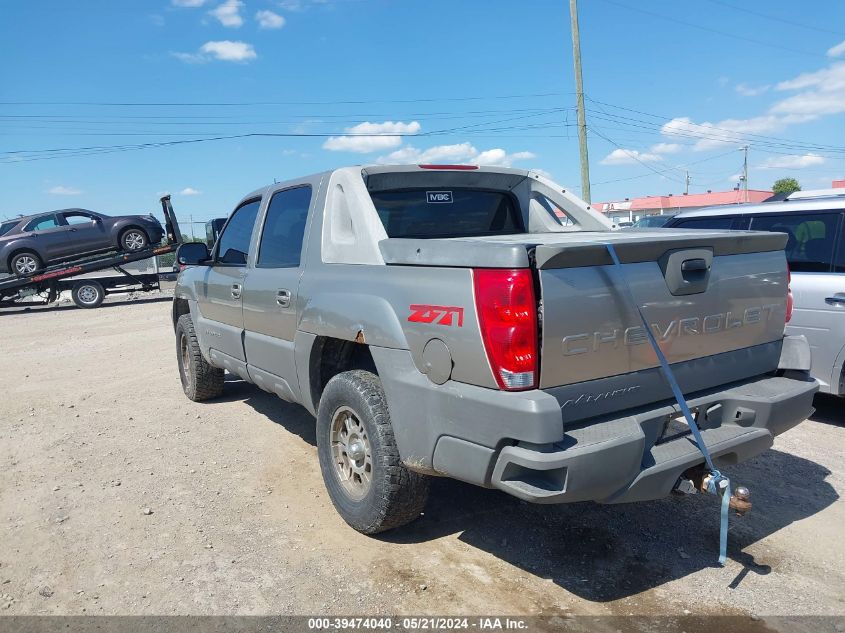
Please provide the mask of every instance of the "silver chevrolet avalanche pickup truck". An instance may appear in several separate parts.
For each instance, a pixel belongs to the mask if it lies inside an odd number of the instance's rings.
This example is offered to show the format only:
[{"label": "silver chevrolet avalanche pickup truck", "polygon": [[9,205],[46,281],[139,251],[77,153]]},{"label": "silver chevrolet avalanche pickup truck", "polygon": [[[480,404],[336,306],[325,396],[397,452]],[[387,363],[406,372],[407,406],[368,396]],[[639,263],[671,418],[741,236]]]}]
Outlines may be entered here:
[{"label": "silver chevrolet avalanche pickup truck", "polygon": [[[183,244],[176,257],[187,267],[178,278],[172,314],[181,381],[187,397],[198,402],[221,395],[226,371],[315,414],[318,461],[336,511],[355,529],[371,534],[403,525],[418,517],[425,503],[430,475],[448,476],[540,503],[643,501],[667,496],[704,459],[685,424],[630,296],[641,309],[684,392],[717,468],[736,464],[766,451],[775,437],[809,416],[818,384],[809,377],[809,349],[803,337],[783,337],[790,310],[785,235],[773,233],[671,230],[621,232],[579,199],[536,172],[515,169],[436,165],[345,167],[261,188],[239,202],[210,253],[204,244]],[[606,245],[612,244],[622,264],[615,267]]]}]

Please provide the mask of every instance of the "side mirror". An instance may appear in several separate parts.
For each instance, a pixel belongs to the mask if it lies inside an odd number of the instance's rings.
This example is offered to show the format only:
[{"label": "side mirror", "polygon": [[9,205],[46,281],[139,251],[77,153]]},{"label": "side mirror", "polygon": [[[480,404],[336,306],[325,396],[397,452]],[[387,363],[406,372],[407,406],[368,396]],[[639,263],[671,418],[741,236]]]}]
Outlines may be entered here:
[{"label": "side mirror", "polygon": [[205,243],[198,242],[182,243],[177,250],[176,257],[176,261],[181,265],[189,266],[202,265],[208,265],[210,257],[209,250]]}]

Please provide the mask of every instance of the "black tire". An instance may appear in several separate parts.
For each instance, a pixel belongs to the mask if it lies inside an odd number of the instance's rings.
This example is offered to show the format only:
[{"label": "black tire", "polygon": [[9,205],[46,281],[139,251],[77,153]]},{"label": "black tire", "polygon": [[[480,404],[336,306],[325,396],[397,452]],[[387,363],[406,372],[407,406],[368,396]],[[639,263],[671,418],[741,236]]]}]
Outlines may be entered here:
[{"label": "black tire", "polygon": [[[347,523],[356,530],[365,534],[374,534],[405,525],[417,519],[424,508],[428,493],[429,477],[407,469],[402,462],[396,445],[385,396],[378,376],[368,371],[352,370],[336,375],[328,382],[320,400],[317,419],[317,444],[320,466],[326,488],[336,510]],[[368,453],[371,469],[368,489],[358,499],[347,490],[351,480],[343,481],[332,444],[334,422],[347,411],[353,412],[368,445]]]},{"label": "black tire", "polygon": [[14,254],[9,261],[9,270],[13,275],[23,276],[35,273],[43,267],[43,263],[38,254],[32,251],[21,251]]},{"label": "black tire", "polygon": [[184,314],[177,320],[176,333],[177,362],[179,368],[180,378],[184,393],[192,401],[199,402],[219,396],[223,392],[224,384],[224,370],[209,365],[202,355],[190,314]]},{"label": "black tire", "polygon": [[149,237],[145,231],[138,227],[128,227],[121,232],[119,242],[121,250],[128,252],[135,252],[145,249],[149,244]]},{"label": "black tire", "polygon": [[102,285],[98,281],[92,280],[80,280],[75,283],[71,292],[71,296],[74,303],[77,307],[89,309],[98,307],[102,304],[105,297],[105,291]]}]

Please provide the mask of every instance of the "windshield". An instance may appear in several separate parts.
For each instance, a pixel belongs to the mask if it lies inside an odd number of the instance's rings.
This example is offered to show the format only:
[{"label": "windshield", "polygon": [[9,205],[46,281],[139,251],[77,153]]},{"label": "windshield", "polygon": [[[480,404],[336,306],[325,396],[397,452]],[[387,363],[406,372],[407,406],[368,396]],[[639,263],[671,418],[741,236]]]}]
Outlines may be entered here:
[{"label": "windshield", "polygon": [[371,192],[371,197],[388,236],[392,238],[443,238],[517,234],[523,232],[522,218],[515,199],[506,192],[464,189],[438,190],[420,188],[395,191],[383,191]]},{"label": "windshield", "polygon": [[0,236],[4,235],[8,232],[14,227],[18,224],[19,220],[12,220],[14,221],[3,222],[0,226]]}]

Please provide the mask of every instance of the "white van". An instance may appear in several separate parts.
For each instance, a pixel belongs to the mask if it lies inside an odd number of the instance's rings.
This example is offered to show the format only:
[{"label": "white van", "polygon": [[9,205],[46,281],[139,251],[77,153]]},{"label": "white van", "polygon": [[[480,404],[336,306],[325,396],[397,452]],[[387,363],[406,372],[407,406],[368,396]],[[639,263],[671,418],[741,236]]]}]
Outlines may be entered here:
[{"label": "white van", "polygon": [[665,227],[670,228],[754,230],[786,233],[789,237],[785,251],[791,269],[794,313],[785,331],[789,334],[802,334],[808,339],[812,352],[811,375],[820,382],[822,392],[845,396],[845,252],[845,188],[811,191],[795,192],[782,201],[706,208],[679,213]]}]

